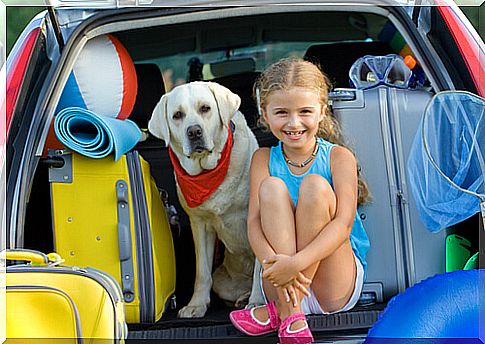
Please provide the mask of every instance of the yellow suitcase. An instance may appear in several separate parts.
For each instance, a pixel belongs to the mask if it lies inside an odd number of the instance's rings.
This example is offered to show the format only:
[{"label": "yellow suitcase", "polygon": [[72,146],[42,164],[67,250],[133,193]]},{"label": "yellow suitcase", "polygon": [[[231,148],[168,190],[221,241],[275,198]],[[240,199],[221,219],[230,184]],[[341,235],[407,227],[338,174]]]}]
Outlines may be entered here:
[{"label": "yellow suitcase", "polygon": [[150,173],[150,166],[136,151],[128,153],[116,162],[111,156],[103,159],[93,159],[75,153],[58,151],[51,156],[51,165],[49,172],[53,217],[55,251],[65,258],[67,265],[91,266],[109,273],[118,281],[122,288],[126,307],[126,319],[128,323],[153,323],[160,319],[175,290],[175,255],[170,225],[157,187]]},{"label": "yellow suitcase", "polygon": [[58,254],[46,255],[40,252],[31,250],[10,250],[2,252],[4,259],[30,262],[26,264],[8,266],[6,270],[6,331],[7,343],[45,342],[56,339],[55,342],[70,343],[123,343],[127,336],[122,292],[116,281],[109,275],[96,269],[72,267],[59,265],[63,261]]}]

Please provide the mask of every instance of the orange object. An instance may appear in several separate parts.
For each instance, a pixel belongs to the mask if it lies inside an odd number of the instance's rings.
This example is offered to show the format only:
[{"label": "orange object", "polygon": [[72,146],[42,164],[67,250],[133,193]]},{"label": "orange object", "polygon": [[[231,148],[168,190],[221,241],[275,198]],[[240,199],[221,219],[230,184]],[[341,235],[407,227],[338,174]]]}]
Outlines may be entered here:
[{"label": "orange object", "polygon": [[54,119],[51,123],[44,147],[42,155],[43,157],[47,157],[49,149],[61,150],[65,149],[65,146],[58,140],[54,130]]},{"label": "orange object", "polygon": [[408,55],[404,57],[404,62],[411,70],[416,66],[417,62],[411,55]]},{"label": "orange object", "polygon": [[138,87],[137,82],[137,76],[135,68],[133,63],[131,57],[126,49],[118,39],[112,35],[108,35],[108,36],[115,48],[119,56],[119,60],[121,65],[123,81],[123,98],[121,98],[126,100],[122,101],[120,110],[117,118],[123,120],[129,117],[134,106],[136,99]]}]

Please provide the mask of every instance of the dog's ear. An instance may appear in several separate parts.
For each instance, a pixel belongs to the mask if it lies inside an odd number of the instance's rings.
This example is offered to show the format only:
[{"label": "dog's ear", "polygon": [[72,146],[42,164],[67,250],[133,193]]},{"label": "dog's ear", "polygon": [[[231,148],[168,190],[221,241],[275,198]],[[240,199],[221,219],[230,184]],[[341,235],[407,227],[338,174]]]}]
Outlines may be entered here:
[{"label": "dog's ear", "polygon": [[148,129],[154,136],[163,140],[167,146],[169,145],[170,135],[167,118],[168,115],[167,110],[167,93],[161,97],[159,102],[156,106],[153,112],[150,120],[148,124]]},{"label": "dog's ear", "polygon": [[217,104],[219,112],[219,116],[223,126],[227,127],[229,124],[229,122],[235,114],[239,108],[241,101],[240,97],[236,94],[232,92],[227,88],[217,83],[213,82],[206,82],[209,88],[213,94]]}]

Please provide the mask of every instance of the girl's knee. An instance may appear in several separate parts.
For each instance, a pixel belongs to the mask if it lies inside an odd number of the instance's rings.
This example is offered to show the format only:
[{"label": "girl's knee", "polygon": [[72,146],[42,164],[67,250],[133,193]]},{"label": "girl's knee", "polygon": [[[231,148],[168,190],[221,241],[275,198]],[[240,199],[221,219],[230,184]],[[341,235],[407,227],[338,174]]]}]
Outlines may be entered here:
[{"label": "girl's knee", "polygon": [[310,174],[305,176],[301,184],[299,192],[299,202],[304,201],[313,202],[311,203],[317,202],[319,203],[327,201],[331,201],[335,198],[335,194],[331,186],[327,180],[323,177],[319,175],[315,174]]},{"label": "girl's knee", "polygon": [[283,180],[276,177],[271,176],[267,177],[261,182],[259,190],[259,198],[260,202],[270,202],[281,197],[288,196],[289,194],[287,187]]}]

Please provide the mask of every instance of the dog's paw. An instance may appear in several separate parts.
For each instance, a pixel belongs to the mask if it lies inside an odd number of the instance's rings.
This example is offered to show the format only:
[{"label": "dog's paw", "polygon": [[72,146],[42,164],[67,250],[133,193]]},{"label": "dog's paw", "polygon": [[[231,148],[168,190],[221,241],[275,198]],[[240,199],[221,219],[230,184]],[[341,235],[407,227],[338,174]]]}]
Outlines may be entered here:
[{"label": "dog's paw", "polygon": [[198,305],[194,306],[188,305],[179,310],[178,315],[179,318],[200,318],[204,316],[206,312],[208,307],[205,305]]},{"label": "dog's paw", "polygon": [[238,297],[238,298],[235,303],[235,307],[241,309],[245,307],[248,304],[250,292],[248,292]]}]

